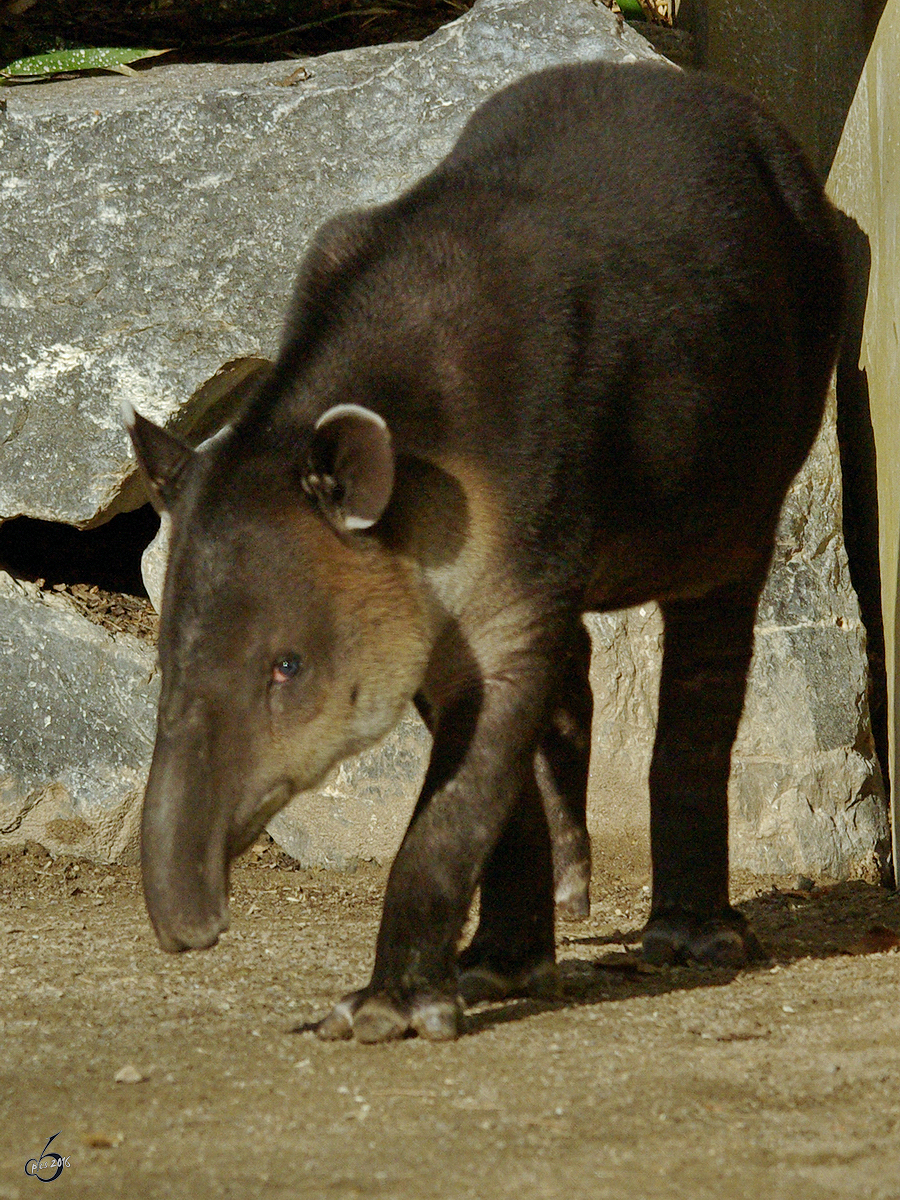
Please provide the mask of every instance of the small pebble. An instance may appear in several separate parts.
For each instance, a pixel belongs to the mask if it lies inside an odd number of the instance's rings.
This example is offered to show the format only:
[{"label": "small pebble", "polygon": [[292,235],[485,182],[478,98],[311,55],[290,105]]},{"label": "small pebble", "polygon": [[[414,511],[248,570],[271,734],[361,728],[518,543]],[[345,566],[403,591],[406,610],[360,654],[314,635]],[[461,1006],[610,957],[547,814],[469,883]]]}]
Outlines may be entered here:
[{"label": "small pebble", "polygon": [[138,1083],[144,1081],[147,1077],[131,1064],[125,1064],[116,1074],[114,1078],[116,1083]]}]

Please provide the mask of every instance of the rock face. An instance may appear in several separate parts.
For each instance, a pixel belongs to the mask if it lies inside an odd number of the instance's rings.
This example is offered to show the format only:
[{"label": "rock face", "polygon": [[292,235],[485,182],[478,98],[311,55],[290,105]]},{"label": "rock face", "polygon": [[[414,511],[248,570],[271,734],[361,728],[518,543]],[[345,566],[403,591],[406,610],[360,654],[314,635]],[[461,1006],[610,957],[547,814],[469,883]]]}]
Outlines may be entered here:
[{"label": "rock face", "polygon": [[[225,361],[273,355],[299,257],[314,230],[333,212],[388,199],[444,156],[467,117],[488,94],[523,73],[556,62],[600,57],[621,62],[654,56],[647,43],[589,0],[481,0],[469,14],[421,43],[350,51],[308,61],[305,79],[295,63],[163,67],[129,80],[98,78],[9,90],[0,118],[0,346],[0,520],[22,514],[86,526],[144,501],[117,409],[122,398],[155,420],[209,432],[185,404]],[[868,725],[864,636],[847,572],[839,525],[839,472],[832,417],[785,510],[778,559],[761,611],[752,689],[735,759],[732,794],[735,863],[754,868],[834,874],[877,873],[887,839],[885,804]],[[0,636],[5,669],[0,678],[0,843],[35,838],[54,850],[110,859],[135,853],[140,796],[153,744],[156,686],[152,653],[129,638],[112,638],[54,598],[0,576]],[[652,741],[662,626],[651,607],[591,618],[596,702],[592,772],[592,828],[600,860],[605,844],[646,841],[646,777]],[[303,862],[343,865],[355,858],[388,859],[398,845],[421,781],[429,737],[412,713],[383,747],[341,767],[317,793],[297,798],[270,826],[274,836]]]},{"label": "rock face", "polygon": [[[868,709],[865,638],[840,532],[840,468],[832,408],[809,458],[788,496],[780,523],[775,560],[760,604],[747,700],[732,760],[730,795],[732,864],[753,871],[880,879],[890,851],[890,832],[882,779],[872,743]],[[591,787],[594,842],[621,837],[629,831],[636,840],[649,818],[646,782],[652,748],[663,631],[661,616],[654,605],[588,619],[594,642],[592,677],[595,699]]]},{"label": "rock face", "polygon": [[102,861],[133,860],[137,851],[140,803],[152,749],[159,684],[155,651],[127,635],[111,636],[76,612],[62,595],[40,593],[35,585],[18,583],[0,571],[0,653],[4,662],[0,682],[0,834],[4,843],[38,840],[54,853],[78,854]]},{"label": "rock face", "polygon": [[0,125],[3,219],[0,288],[0,516],[27,515],[85,525],[114,503],[134,465],[117,411],[124,398],[146,415],[164,421],[227,359],[274,352],[300,256],[313,231],[335,211],[388,200],[447,153],[468,116],[486,96],[519,75],[554,62],[601,57],[620,61],[655,55],[646,42],[586,0],[484,0],[467,15],[423,42],[343,52],[308,61],[308,78],[278,86],[296,72],[297,63],[160,67],[135,79],[97,78],[10,90]]},{"label": "rock face", "polygon": [[840,466],[832,404],[811,455],[794,484],[782,514],[774,563],[760,604],[750,690],[735,749],[731,787],[733,839],[741,865],[760,871],[803,870],[804,862],[815,862],[819,872],[837,876],[846,871],[876,879],[890,851],[890,832],[882,781],[873,750],[868,708],[865,634],[852,585],[840,527]]}]

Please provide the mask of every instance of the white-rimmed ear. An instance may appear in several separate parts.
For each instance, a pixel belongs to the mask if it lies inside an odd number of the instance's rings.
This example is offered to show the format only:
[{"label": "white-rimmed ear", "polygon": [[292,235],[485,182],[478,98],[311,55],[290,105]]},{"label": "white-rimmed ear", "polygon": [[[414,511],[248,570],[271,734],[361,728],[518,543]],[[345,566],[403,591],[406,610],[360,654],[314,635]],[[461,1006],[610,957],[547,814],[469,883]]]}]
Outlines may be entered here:
[{"label": "white-rimmed ear", "polygon": [[185,470],[194,457],[194,451],[179,439],[139,414],[127,400],[122,400],[121,405],[122,416],[133,445],[138,462],[154,507],[160,512],[169,510],[175,499]]},{"label": "white-rimmed ear", "polygon": [[378,521],[388,504],[394,485],[394,456],[390,431],[382,417],[370,409],[354,404],[340,404],[329,409],[317,421],[311,445],[308,468],[303,479],[304,490],[316,497],[327,519],[339,529],[354,531],[368,529]]},{"label": "white-rimmed ear", "polygon": [[233,425],[229,422],[215,433],[205,439],[196,446],[195,453],[203,453],[226,439],[231,433],[233,429]]}]

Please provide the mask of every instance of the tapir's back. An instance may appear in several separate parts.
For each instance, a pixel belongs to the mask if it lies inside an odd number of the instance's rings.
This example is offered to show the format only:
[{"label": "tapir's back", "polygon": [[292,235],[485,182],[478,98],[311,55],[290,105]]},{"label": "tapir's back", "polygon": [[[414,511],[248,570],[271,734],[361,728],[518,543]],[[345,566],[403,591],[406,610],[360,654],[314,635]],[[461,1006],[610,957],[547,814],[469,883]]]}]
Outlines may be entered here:
[{"label": "tapir's back", "polygon": [[[581,527],[585,545],[624,543],[646,555],[687,561],[693,549],[714,538],[715,554],[753,525],[769,529],[788,482],[805,458],[819,424],[837,343],[843,292],[842,267],[832,212],[805,158],[778,124],[753,99],[709,76],[660,67],[585,64],[542,71],[501,92],[475,113],[446,161],[397,204],[398,215],[454,230],[484,264],[483,274],[503,283],[485,343],[481,410],[473,417],[472,453],[486,446],[498,478],[508,449],[515,505],[543,563],[567,557]],[[506,341],[501,334],[508,296],[511,314]]]},{"label": "tapir's back", "polygon": [[692,220],[698,209],[713,217],[712,240],[719,222],[745,214],[757,182],[799,227],[797,232],[814,242],[830,243],[832,227],[819,182],[800,151],[779,124],[752,98],[709,73],[685,73],[664,65],[597,63],[560,66],[529,76],[495,95],[472,116],[450,154],[428,179],[443,181],[455,174],[458,186],[520,188],[577,220],[579,214],[603,213],[609,238],[617,238],[623,229],[632,237],[651,231],[657,236]]},{"label": "tapir's back", "polygon": [[[595,298],[609,295],[608,317],[628,302],[665,303],[665,281],[671,276],[683,301],[685,280],[696,274],[701,286],[719,282],[732,291],[748,283],[754,272],[793,290],[792,326],[819,337],[838,327],[843,296],[843,276],[832,211],[808,162],[780,125],[754,99],[711,75],[658,66],[593,63],[558,67],[531,76],[499,93],[473,115],[449,157],[409,195],[446,190],[448,208],[455,194],[491,192],[502,224],[516,208],[525,210],[550,241],[558,240],[569,263],[559,265],[572,284],[593,285]],[[466,207],[484,235],[495,231],[476,202]],[[632,270],[647,271],[638,289]],[[634,310],[621,315],[634,328]]]}]

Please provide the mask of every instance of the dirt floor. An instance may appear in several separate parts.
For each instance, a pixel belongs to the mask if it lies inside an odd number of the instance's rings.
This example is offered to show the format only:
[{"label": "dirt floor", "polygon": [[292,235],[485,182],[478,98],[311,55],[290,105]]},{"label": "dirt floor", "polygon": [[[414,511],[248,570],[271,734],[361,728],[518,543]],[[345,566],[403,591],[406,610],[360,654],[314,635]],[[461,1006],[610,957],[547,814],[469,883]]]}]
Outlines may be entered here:
[{"label": "dirt floor", "polygon": [[[597,882],[592,919],[558,931],[568,999],[558,1003],[504,1003],[473,1010],[458,1043],[434,1045],[417,1039],[376,1047],[321,1042],[307,1029],[341,994],[367,980],[385,875],[381,868],[363,867],[351,876],[291,869],[272,846],[254,849],[234,874],[233,928],[213,951],[171,958],[158,951],[145,915],[137,869],[49,859],[39,848],[3,853],[0,869],[2,1059],[0,1063],[0,1200],[35,1197],[37,1182],[24,1171],[49,1140],[64,1164],[49,1196],[154,1198],[261,1197],[408,1200],[603,1200],[686,1197],[692,1200],[898,1200],[900,1196],[900,1014],[900,897],[863,883],[812,887],[811,881],[737,879],[735,892],[771,954],[771,962],[744,972],[643,969],[629,950],[647,910],[646,879]],[[45,1178],[59,1165],[45,1159]]]}]

